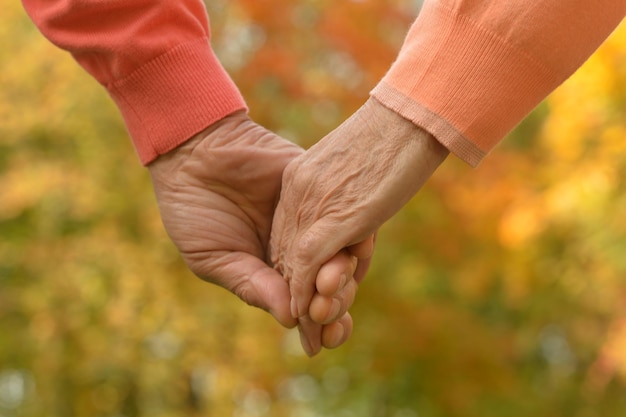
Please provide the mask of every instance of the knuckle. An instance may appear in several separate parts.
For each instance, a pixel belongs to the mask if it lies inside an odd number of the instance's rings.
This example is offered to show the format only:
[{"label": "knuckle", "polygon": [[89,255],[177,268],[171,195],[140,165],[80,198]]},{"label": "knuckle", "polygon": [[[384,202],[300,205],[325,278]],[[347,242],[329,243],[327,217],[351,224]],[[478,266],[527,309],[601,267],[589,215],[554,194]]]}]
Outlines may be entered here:
[{"label": "knuckle", "polygon": [[283,187],[287,186],[293,182],[294,182],[298,169],[298,162],[300,158],[296,158],[287,165],[284,170],[282,179]]},{"label": "knuckle", "polygon": [[238,297],[249,306],[261,307],[258,302],[255,296],[255,293],[247,281],[243,280],[239,280],[227,289]]},{"label": "knuckle", "polygon": [[312,233],[304,233],[298,240],[295,245],[294,260],[301,265],[309,265],[315,261],[318,250],[318,238]]}]

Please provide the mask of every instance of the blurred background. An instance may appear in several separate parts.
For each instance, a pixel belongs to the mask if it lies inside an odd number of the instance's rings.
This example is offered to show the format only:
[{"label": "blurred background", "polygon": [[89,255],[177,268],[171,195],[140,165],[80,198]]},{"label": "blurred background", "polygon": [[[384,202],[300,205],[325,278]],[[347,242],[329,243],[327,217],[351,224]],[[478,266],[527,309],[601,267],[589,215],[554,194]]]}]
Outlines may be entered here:
[{"label": "blurred background", "polygon": [[[246,306],[223,289],[201,282],[187,270],[162,228],[146,169],[139,164],[120,117],[104,90],[68,57],[41,37],[16,1],[0,0],[0,223],[0,417],[175,417],[179,416],[288,417],[610,417],[626,415],[626,31],[624,23],[585,66],[535,110],[476,170],[450,156],[422,191],[381,230],[373,264],[352,311],[355,322],[353,338],[342,347],[308,360],[300,350],[297,333],[281,329],[267,313]],[[306,148],[334,128],[365,101],[369,92],[389,66],[421,4],[415,0],[213,0],[209,2],[214,47],[245,96],[255,120]]]}]

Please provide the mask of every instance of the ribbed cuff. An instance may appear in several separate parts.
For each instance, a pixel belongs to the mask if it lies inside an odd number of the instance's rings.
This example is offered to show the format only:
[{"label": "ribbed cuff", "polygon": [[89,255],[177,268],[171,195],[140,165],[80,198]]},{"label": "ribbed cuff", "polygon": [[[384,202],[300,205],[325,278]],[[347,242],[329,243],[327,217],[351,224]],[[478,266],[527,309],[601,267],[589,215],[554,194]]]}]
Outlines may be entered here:
[{"label": "ribbed cuff", "polygon": [[475,168],[486,155],[486,153],[468,139],[445,119],[383,82],[381,82],[372,90],[371,95],[381,102],[384,106],[397,113],[406,119],[411,121],[432,135],[453,154],[469,164]]},{"label": "ribbed cuff", "polygon": [[408,35],[397,59],[379,85],[373,90],[373,94],[378,100],[403,116],[426,129],[453,153],[474,166],[550,92],[563,80],[540,61],[496,34],[456,11],[449,10],[437,1],[426,2]]},{"label": "ribbed cuff", "polygon": [[170,151],[213,123],[238,110],[247,110],[245,102],[239,91],[214,54],[207,38],[201,38],[177,47],[149,62],[125,78],[106,86],[110,94],[120,110],[141,162],[146,165],[160,155]]}]

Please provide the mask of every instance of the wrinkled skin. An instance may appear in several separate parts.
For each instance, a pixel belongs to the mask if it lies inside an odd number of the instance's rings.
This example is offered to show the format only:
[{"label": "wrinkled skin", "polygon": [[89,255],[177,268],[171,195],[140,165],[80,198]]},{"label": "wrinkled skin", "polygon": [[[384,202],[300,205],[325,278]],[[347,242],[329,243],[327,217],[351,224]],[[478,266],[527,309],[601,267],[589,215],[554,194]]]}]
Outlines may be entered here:
[{"label": "wrinkled skin", "polygon": [[[299,147],[277,136],[251,121],[244,112],[238,112],[218,122],[174,150],[151,163],[149,167],[164,226],[190,269],[202,279],[226,288],[247,303],[270,312],[280,324],[289,328],[299,324],[305,351],[310,355],[317,353],[322,347],[333,348],[345,343],[352,330],[352,319],[347,311],[354,299],[356,288],[350,285],[356,270],[363,276],[369,260],[357,268],[358,260],[349,249],[340,248],[320,271],[321,286],[327,296],[340,301],[340,308],[333,310],[333,304],[321,302],[312,312],[317,322],[306,315],[296,320],[290,312],[290,292],[288,283],[279,272],[267,264],[268,244],[274,211],[279,196],[283,171],[286,165],[303,152]],[[352,250],[358,256],[365,251],[358,244]],[[325,296],[317,295],[323,301]]]},{"label": "wrinkled skin", "polygon": [[[320,287],[317,275],[321,265],[328,261],[339,251],[356,243],[366,241],[416,193],[448,155],[448,150],[422,129],[370,98],[352,117],[288,165],[284,172],[281,199],[276,209],[271,240],[271,255],[277,269],[289,280],[292,297],[292,316],[299,317],[308,315],[319,318],[313,311],[319,307]],[[354,282],[363,276],[357,272]]]}]

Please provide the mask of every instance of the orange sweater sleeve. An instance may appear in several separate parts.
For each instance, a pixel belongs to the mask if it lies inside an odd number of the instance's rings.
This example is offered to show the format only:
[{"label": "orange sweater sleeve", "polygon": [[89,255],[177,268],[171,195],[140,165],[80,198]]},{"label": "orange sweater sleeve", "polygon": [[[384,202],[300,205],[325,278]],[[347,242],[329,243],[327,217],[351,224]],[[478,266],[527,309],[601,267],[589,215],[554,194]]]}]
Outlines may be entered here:
[{"label": "orange sweater sleeve", "polygon": [[214,122],[237,110],[247,109],[242,96],[214,54],[209,43],[210,31],[205,6],[200,0],[22,0],[26,10],[41,32],[56,45],[70,52],[77,61],[106,88],[120,110],[141,161],[145,164],[176,147]]},{"label": "orange sweater sleeve", "polygon": [[505,0],[426,0],[418,17],[409,32],[398,56],[388,72],[371,94],[386,106],[430,132],[453,153],[474,166],[543,99],[577,69],[614,30],[626,14],[626,0]]}]

